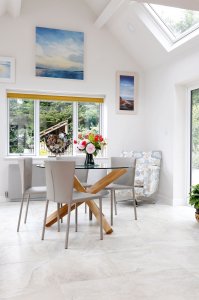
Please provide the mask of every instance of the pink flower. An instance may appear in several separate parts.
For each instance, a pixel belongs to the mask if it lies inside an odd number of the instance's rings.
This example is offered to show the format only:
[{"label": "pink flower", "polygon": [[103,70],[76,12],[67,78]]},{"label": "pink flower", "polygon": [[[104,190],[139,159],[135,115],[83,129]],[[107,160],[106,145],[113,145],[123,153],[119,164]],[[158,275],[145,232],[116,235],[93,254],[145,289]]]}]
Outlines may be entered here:
[{"label": "pink flower", "polygon": [[88,143],[86,147],[86,152],[89,154],[93,154],[94,153],[96,149],[94,145],[92,143]]},{"label": "pink flower", "polygon": [[84,150],[86,146],[86,142],[87,141],[83,140],[79,143],[78,147],[80,150]]}]

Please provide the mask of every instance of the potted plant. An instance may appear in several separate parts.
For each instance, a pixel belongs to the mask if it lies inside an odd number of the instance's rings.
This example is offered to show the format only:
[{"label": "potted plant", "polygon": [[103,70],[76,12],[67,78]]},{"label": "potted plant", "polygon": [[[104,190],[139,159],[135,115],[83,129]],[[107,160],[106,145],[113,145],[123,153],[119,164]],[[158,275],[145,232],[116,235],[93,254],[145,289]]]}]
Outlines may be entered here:
[{"label": "potted plant", "polygon": [[192,186],[192,189],[190,193],[189,194],[189,201],[190,205],[194,206],[195,210],[196,208],[195,215],[196,219],[199,223],[199,184],[195,184],[197,185]]}]

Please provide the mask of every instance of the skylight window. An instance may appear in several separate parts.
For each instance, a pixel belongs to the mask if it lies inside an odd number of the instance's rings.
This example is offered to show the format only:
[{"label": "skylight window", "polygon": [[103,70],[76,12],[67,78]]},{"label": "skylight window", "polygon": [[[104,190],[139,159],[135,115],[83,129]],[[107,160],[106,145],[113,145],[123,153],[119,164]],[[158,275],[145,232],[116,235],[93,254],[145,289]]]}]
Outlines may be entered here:
[{"label": "skylight window", "polygon": [[150,12],[158,23],[172,41],[173,42],[175,42],[186,36],[199,28],[199,11],[188,10],[179,8],[172,7],[153,4],[148,4],[147,7],[148,8]]}]

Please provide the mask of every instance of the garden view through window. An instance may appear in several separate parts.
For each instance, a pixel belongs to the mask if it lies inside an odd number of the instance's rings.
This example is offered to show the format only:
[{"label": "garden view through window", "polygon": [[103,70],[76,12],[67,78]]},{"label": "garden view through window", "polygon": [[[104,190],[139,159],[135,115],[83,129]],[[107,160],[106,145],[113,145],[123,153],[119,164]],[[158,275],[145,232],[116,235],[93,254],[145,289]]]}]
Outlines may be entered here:
[{"label": "garden view through window", "polygon": [[50,134],[58,134],[62,132],[66,132],[67,138],[71,140],[71,143],[67,149],[66,154],[71,155],[76,154],[73,148],[73,139],[77,138],[79,132],[85,132],[89,130],[94,130],[98,133],[101,133],[102,128],[101,119],[101,103],[93,102],[81,102],[73,101],[75,102],[52,100],[54,101],[12,98],[8,99],[9,123],[9,155],[15,155],[19,154],[28,155],[38,155],[43,156],[50,155],[49,149],[46,146],[45,139]]}]

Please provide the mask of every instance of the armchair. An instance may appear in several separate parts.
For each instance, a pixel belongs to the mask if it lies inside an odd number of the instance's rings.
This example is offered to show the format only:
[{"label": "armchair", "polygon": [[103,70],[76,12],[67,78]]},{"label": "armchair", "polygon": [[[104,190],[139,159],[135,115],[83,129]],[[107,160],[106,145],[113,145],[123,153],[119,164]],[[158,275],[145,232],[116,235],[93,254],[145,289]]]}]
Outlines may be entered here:
[{"label": "armchair", "polygon": [[135,172],[134,187],[134,191],[136,200],[140,198],[141,197],[145,197],[150,198],[158,191],[160,172],[161,161],[162,155],[161,151],[151,151],[147,152],[141,151],[132,151],[128,153],[127,152],[123,152],[123,156],[130,156],[135,158],[136,162]]}]

